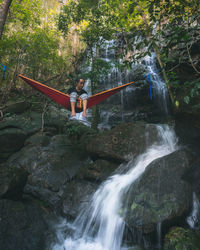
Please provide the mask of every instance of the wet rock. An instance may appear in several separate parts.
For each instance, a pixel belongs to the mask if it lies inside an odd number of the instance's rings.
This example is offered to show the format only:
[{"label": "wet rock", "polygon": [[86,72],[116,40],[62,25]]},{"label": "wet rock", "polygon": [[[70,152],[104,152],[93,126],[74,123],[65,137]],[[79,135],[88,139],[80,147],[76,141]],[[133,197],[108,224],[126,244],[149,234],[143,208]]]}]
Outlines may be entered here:
[{"label": "wet rock", "polygon": [[[109,131],[106,131],[97,135],[91,139],[88,143],[87,148],[88,153],[94,158],[98,158],[107,159],[119,162],[127,161],[143,152],[147,145],[152,144],[156,141],[158,132],[155,125],[146,125],[145,123],[141,123],[137,122],[138,123],[127,123],[121,124]],[[148,140],[146,139],[146,135],[148,135]]]},{"label": "wet rock", "polygon": [[174,227],[169,231],[165,237],[164,241],[164,245],[163,249],[166,250],[175,250],[179,249],[192,250],[199,250],[200,248],[200,233],[189,229],[185,229],[180,227]]},{"label": "wet rock", "polygon": [[162,226],[166,231],[165,225],[176,224],[179,218],[184,217],[190,210],[192,203],[192,195],[191,186],[185,181],[182,178],[184,174],[190,167],[190,156],[187,152],[180,150],[175,152],[154,161],[148,166],[145,172],[136,182],[132,184],[128,197],[129,197],[126,219],[128,225],[131,228],[139,230],[147,234],[156,231],[156,227],[159,222],[162,222]]},{"label": "wet rock", "polygon": [[114,172],[118,166],[119,165],[105,160],[99,159],[94,162],[92,162],[82,167],[79,172],[77,176],[77,178],[94,182],[101,182],[108,178]]},{"label": "wet rock", "polygon": [[185,174],[184,177],[185,180],[189,182],[199,201],[200,199],[200,180],[199,182],[200,178],[200,157],[195,155],[194,161],[192,162],[191,167]]},{"label": "wet rock", "polygon": [[70,219],[75,219],[81,210],[81,209],[85,207],[87,209],[89,203],[91,198],[95,191],[96,191],[97,187],[96,185],[90,182],[80,181],[72,181],[71,183],[66,186],[65,193],[65,197],[63,197],[62,204],[62,211],[66,217],[67,216]]},{"label": "wet rock", "polygon": [[45,215],[44,210],[38,206],[31,202],[22,203],[18,201],[4,200],[0,200],[0,246],[2,250],[4,249],[37,250],[45,250],[45,237],[48,231],[48,226],[44,219]]},{"label": "wet rock", "polygon": [[2,165],[4,164],[0,165],[0,198],[5,198],[15,200],[20,200],[22,199],[24,186],[26,185],[28,174],[24,169],[10,168],[6,165]]}]

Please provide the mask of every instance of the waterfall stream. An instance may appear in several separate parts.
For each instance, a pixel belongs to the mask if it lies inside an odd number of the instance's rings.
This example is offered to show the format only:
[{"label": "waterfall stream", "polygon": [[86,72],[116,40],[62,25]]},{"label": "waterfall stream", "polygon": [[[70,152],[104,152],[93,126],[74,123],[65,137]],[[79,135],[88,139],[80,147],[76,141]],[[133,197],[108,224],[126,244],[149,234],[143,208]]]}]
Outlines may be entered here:
[{"label": "waterfall stream", "polygon": [[[166,125],[162,126],[157,124],[157,128],[159,135],[159,139],[157,143],[151,146],[142,154],[135,159],[131,161],[125,166],[122,167],[129,170],[123,174],[117,173],[104,182],[95,193],[93,196],[89,207],[85,207],[81,212],[77,218],[72,224],[68,224],[69,228],[73,229],[72,236],[68,237],[60,244],[56,244],[52,249],[54,250],[123,250],[128,249],[124,246],[122,246],[122,239],[125,225],[123,217],[120,213],[120,209],[122,208],[122,200],[123,196],[128,190],[131,184],[140,177],[150,163],[156,159],[164,156],[174,151],[176,147],[177,140],[173,130]],[[118,167],[121,171],[122,166]],[[59,236],[58,238],[63,238]]]},{"label": "waterfall stream", "polygon": [[[171,153],[177,149],[177,139],[173,130],[167,125],[157,125],[156,127],[158,131],[158,141],[154,144],[148,147],[145,152],[122,166],[120,165],[118,169],[113,176],[109,177],[106,181],[102,183],[91,199],[89,207],[83,207],[80,213],[73,223],[69,223],[63,220],[60,225],[57,226],[57,236],[58,242],[52,246],[52,250],[125,250],[129,248],[123,244],[123,237],[125,226],[124,218],[126,213],[121,214],[122,206],[124,209],[123,198],[128,191],[131,185],[142,175],[149,164],[156,159]],[[167,93],[167,88],[156,72],[155,56],[153,53],[152,56],[144,59],[147,67],[147,71],[152,75],[152,82],[154,91],[161,104],[164,113],[168,114]],[[161,222],[157,226],[158,234],[158,244],[161,245]],[[62,231],[68,231],[70,232],[67,236]],[[108,53],[106,50],[106,60]],[[123,98],[123,92],[120,97]],[[112,78],[111,74],[108,78]]]},{"label": "waterfall stream", "polygon": [[169,107],[168,103],[169,101],[168,90],[166,85],[161,78],[159,74],[159,71],[156,65],[156,56],[153,52],[151,56],[146,56],[144,62],[147,67],[147,71],[150,77],[150,80],[153,88],[153,92],[154,98],[158,104],[158,107],[160,107],[160,111],[164,114],[167,115],[169,112],[168,107]]}]

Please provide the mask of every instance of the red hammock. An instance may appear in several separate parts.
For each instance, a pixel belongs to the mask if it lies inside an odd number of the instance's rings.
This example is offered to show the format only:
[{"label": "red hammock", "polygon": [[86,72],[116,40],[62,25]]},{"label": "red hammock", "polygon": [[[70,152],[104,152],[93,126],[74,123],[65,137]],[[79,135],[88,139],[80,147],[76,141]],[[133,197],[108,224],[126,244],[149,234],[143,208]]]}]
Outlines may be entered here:
[{"label": "red hammock", "polygon": [[[60,104],[64,107],[69,110],[71,110],[70,99],[70,95],[68,94],[63,93],[59,91],[47,86],[36,81],[19,74],[18,77],[19,77],[32,87],[36,89],[52,99],[56,102]],[[132,82],[125,84],[93,95],[88,98],[87,108],[89,108],[99,103],[105,99],[118,92],[122,89],[134,83],[135,82]],[[82,102],[79,97],[78,100],[78,110],[77,108],[76,112],[81,112],[82,110],[81,104]]]}]

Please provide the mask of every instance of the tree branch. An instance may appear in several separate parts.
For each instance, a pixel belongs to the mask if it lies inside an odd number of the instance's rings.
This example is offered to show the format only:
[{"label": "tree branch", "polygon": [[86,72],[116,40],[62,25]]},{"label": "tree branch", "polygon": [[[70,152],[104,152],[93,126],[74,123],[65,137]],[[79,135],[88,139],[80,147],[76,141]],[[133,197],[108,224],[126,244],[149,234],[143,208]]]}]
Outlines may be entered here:
[{"label": "tree branch", "polygon": [[189,59],[190,62],[192,66],[196,73],[200,74],[200,71],[198,71],[193,62],[191,56],[188,45],[188,42],[186,46]]}]

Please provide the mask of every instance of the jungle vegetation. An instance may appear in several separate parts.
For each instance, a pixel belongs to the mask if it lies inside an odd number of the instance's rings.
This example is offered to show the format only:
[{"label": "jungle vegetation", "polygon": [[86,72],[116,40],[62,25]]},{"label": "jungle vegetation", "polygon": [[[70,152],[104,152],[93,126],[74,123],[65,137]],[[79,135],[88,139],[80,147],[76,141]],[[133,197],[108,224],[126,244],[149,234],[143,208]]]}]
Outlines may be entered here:
[{"label": "jungle vegetation", "polygon": [[[91,68],[85,77],[90,77],[92,84],[92,92],[95,92],[96,87],[99,83],[100,76],[107,73],[111,69],[109,65],[101,61],[98,54],[99,49],[105,40],[118,39],[123,40],[124,45],[118,56],[122,58],[122,65],[118,67],[126,67],[152,51],[156,52],[163,76],[171,92],[171,98],[176,98],[177,90],[182,89],[184,93],[181,99],[188,104],[193,98],[200,95],[200,62],[198,54],[200,49],[198,45],[200,38],[200,5],[199,0],[87,0],[67,0],[63,1],[43,0],[0,0],[0,58],[1,76],[0,81],[1,91],[6,97],[14,88],[23,89],[15,74],[20,73],[42,82],[50,82],[58,88],[62,89],[65,84],[79,74],[82,61],[88,60],[91,64]],[[179,70],[180,64],[190,68],[192,77],[187,79],[181,79]],[[3,74],[3,65],[9,68]],[[1,102],[7,98],[1,98]]]}]

